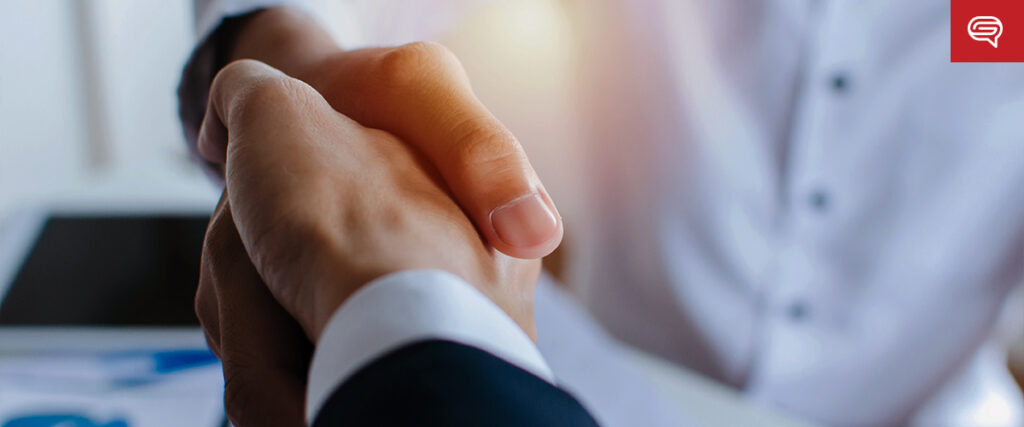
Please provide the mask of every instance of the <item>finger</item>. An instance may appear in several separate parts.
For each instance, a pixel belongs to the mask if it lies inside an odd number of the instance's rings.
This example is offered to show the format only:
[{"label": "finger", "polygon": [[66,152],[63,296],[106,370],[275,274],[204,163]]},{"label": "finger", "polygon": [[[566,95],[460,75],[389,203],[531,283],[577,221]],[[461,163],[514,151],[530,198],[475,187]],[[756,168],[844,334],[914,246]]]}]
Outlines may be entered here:
[{"label": "finger", "polygon": [[227,132],[224,126],[212,111],[208,107],[200,127],[197,143],[198,152],[202,158],[214,164],[223,165],[226,160]]},{"label": "finger", "polygon": [[[204,290],[214,289],[215,296],[199,295],[197,309],[210,314],[203,315],[207,320],[209,340],[215,342],[224,370],[226,412],[235,425],[258,426],[303,425],[305,378],[313,347],[302,328],[277,301],[262,280],[243,243],[233,216],[229,195],[241,189],[232,183],[227,151],[230,145],[233,150],[245,145],[246,138],[237,138],[251,128],[253,132],[266,132],[268,128],[281,128],[291,124],[300,126],[294,105],[309,100],[281,95],[281,86],[301,83],[258,61],[236,61],[220,71],[211,86],[210,99],[200,137],[200,152],[208,161],[228,165],[227,190],[208,229],[204,246]],[[256,99],[269,93],[273,95],[272,99]],[[274,123],[265,123],[270,115],[275,115]],[[250,125],[262,122],[263,128]],[[325,101],[323,110],[331,111]],[[250,142],[264,142],[261,138]]]},{"label": "finger", "polygon": [[194,304],[195,312],[205,335],[208,345],[213,353],[220,357],[220,342],[219,301],[216,286],[217,268],[221,262],[224,251],[221,245],[225,240],[223,235],[225,227],[233,228],[227,205],[227,194],[223,193],[212,215],[204,237],[203,246],[200,263],[200,277]]},{"label": "finger", "polygon": [[208,103],[197,143],[200,155],[207,161],[220,165],[226,164],[229,129],[232,122],[238,123],[242,120],[231,120],[251,105],[250,98],[266,92],[264,89],[282,85],[302,84],[279,71],[261,62],[253,60],[239,60],[229,64],[219,71],[211,84]]},{"label": "finger", "polygon": [[[454,55],[438,44],[415,43],[401,47],[366,50],[364,55],[344,55],[340,61],[363,61],[358,64],[330,64],[340,70],[322,89],[336,95],[328,96],[336,108],[365,126],[383,129],[395,134],[421,151],[438,170],[457,201],[491,245],[508,255],[521,258],[539,258],[552,252],[560,242],[563,230],[560,216],[517,140],[483,105],[472,92],[468,79]],[[370,70],[374,72],[344,73],[347,69]]]},{"label": "finger", "polygon": [[[276,284],[295,280],[288,272],[303,270],[303,263],[312,260],[299,257],[295,252],[281,253],[276,246],[255,244],[262,238],[278,227],[299,228],[305,224],[316,223],[317,209],[307,209],[291,217],[291,221],[281,222],[278,217],[281,206],[309,206],[308,194],[294,189],[314,186],[323,181],[326,171],[352,173],[364,166],[357,161],[344,155],[343,147],[325,141],[340,142],[358,140],[357,135],[367,130],[336,111],[308,84],[290,77],[267,65],[253,60],[240,60],[227,65],[216,76],[211,86],[209,104],[204,121],[205,130],[201,139],[201,151],[207,159],[224,164],[226,191],[232,208],[237,215],[235,225],[254,264],[274,292]],[[289,294],[277,293],[280,303],[289,308],[296,307]],[[225,132],[228,143],[215,145],[218,132]],[[346,159],[348,163],[331,162],[336,156]],[[297,318],[303,319],[303,313],[295,312]]]},{"label": "finger", "polygon": [[262,426],[301,425],[303,421],[305,380],[312,351],[312,346],[302,329],[274,299],[249,260],[234,225],[229,203],[223,202],[218,210],[207,234],[205,261],[208,266],[207,289],[214,289],[216,294],[215,324],[204,323],[204,328],[215,327],[219,349],[217,353],[223,364],[225,383],[225,405],[229,417],[235,425]]},{"label": "finger", "polygon": [[226,66],[218,72],[211,84],[208,103],[200,129],[197,144],[199,154],[206,160],[214,164],[225,165],[227,155],[228,133],[225,124],[229,117],[226,113],[234,98],[243,96],[250,86],[269,78],[278,77],[279,72],[256,61],[245,60],[233,62]]},{"label": "finger", "polygon": [[208,254],[209,250],[204,243],[203,255],[201,261],[199,283],[194,304],[194,308],[209,347],[214,354],[220,357],[220,329],[218,301],[213,281],[213,273]]}]

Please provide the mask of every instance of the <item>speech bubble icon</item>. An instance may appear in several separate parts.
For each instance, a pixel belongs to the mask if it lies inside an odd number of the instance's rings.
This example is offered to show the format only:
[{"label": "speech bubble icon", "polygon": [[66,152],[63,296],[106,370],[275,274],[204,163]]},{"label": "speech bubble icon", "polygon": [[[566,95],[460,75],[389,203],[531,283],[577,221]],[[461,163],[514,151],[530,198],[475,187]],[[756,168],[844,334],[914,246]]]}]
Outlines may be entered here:
[{"label": "speech bubble icon", "polygon": [[999,18],[992,16],[978,16],[971,19],[968,25],[968,33],[973,40],[980,41],[985,41],[991,44],[993,47],[998,48],[998,40],[1001,36],[1003,32],[1003,24]]}]

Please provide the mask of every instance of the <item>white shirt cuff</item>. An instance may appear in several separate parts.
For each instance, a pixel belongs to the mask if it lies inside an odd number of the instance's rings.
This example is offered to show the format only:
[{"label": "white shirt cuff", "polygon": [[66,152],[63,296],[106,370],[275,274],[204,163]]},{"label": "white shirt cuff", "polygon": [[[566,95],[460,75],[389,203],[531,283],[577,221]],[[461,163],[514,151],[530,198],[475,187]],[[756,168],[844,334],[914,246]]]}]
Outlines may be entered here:
[{"label": "white shirt cuff", "polygon": [[322,333],[311,364],[306,401],[306,417],[310,423],[329,397],[347,378],[372,361],[407,344],[428,339],[445,339],[481,349],[553,383],[554,376],[535,345],[522,329],[503,311],[475,288],[453,274],[438,270],[410,270],[381,277],[354,294],[335,312]]}]

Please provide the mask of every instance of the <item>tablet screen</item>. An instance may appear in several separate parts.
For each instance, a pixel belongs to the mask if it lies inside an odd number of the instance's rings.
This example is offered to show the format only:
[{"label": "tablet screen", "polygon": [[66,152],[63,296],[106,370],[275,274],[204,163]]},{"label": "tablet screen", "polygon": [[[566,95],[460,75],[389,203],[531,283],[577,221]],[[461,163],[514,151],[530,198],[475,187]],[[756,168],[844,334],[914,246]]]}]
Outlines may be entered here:
[{"label": "tablet screen", "polygon": [[0,307],[0,325],[163,326],[190,326],[198,324],[193,309],[193,301],[198,280],[202,242],[208,220],[207,216],[54,216],[49,218],[21,266],[17,270]]}]

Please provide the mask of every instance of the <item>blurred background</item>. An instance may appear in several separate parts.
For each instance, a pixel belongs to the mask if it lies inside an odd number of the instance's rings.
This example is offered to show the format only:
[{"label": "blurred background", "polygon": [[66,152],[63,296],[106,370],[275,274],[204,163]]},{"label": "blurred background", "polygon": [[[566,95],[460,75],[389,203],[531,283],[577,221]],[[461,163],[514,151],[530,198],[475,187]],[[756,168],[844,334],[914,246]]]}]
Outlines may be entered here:
[{"label": "blurred background", "polygon": [[176,88],[183,63],[194,43],[192,4],[186,1],[42,0],[5,2],[5,13],[0,14],[0,33],[6,41],[0,52],[0,191],[0,217],[7,217],[17,210],[40,205],[73,204],[77,207],[190,210],[207,210],[219,193],[188,158],[177,116]]},{"label": "blurred background", "polygon": [[[72,203],[103,208],[119,207],[185,210],[207,210],[220,193],[189,158],[178,120],[176,90],[185,61],[195,42],[192,1],[41,0],[12,2],[0,19],[0,34],[8,41],[0,51],[0,154],[0,219],[28,206]],[[441,38],[462,56],[481,96],[495,107],[514,130],[528,134],[522,138],[541,161],[561,156],[544,154],[565,144],[545,144],[553,138],[573,141],[566,90],[572,60],[567,12],[558,0],[528,0],[517,6],[482,9],[478,19]],[[482,46],[502,46],[506,56],[499,61],[481,56]],[[571,180],[570,171],[551,165],[548,174],[551,180]],[[519,108],[540,97],[533,109]],[[495,80],[493,76],[515,77],[517,81]]]},{"label": "blurred background", "polygon": [[[96,215],[156,215],[201,218],[213,209],[220,192],[189,156],[178,120],[176,90],[186,58],[195,43],[192,1],[66,0],[5,1],[0,18],[0,102],[0,242],[29,231],[23,216],[48,211]],[[579,11],[578,2],[555,0],[522,0],[483,10],[439,38],[462,58],[479,95],[520,139],[566,218],[578,215],[577,198],[558,196],[575,193],[581,184],[579,166],[571,161],[580,144],[580,131],[569,83],[574,77],[574,11]],[[1024,319],[1020,295],[1004,319],[1004,338],[1014,349],[1008,362],[1024,385]],[[0,245],[0,264],[15,256],[13,246]],[[196,343],[195,337],[171,335],[164,342]],[[22,335],[0,333],[0,345]],[[182,226],[193,231],[196,224]]]},{"label": "blurred background", "polygon": [[178,119],[175,92],[183,64],[195,40],[191,1],[54,0],[1,2],[0,35],[5,41],[0,49],[0,287],[0,425],[46,426],[139,425],[220,425],[223,419],[220,368],[197,329],[191,309],[205,219],[220,193],[189,158]]}]

